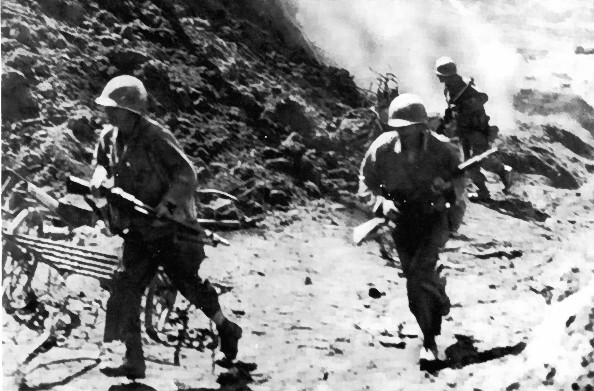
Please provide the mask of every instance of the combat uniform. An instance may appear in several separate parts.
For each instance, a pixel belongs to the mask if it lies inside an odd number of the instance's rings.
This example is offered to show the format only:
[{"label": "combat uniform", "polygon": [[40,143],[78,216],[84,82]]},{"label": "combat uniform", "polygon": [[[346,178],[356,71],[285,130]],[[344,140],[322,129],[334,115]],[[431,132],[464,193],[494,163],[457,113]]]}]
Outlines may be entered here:
[{"label": "combat uniform", "polygon": [[[183,295],[210,318],[220,309],[217,292],[207,280],[202,280],[198,275],[198,270],[205,255],[198,236],[179,231],[175,224],[158,221],[127,208],[110,205],[110,222],[112,230],[124,235],[123,269],[116,274],[107,307],[104,341],[109,342],[115,340],[123,340],[127,346],[126,360],[134,362],[144,362],[141,340],[139,314],[142,294],[160,266]],[[196,222],[196,213],[193,196],[196,185],[196,176],[191,164],[170,132],[144,117],[139,116],[132,137],[124,143],[117,129],[110,127],[102,132],[95,154],[96,164],[105,168],[117,187],[133,195],[150,206],[155,207],[163,198],[176,205],[174,217],[189,223]]]},{"label": "combat uniform", "polygon": [[[456,81],[449,86],[445,86],[444,93],[448,107],[445,113],[444,120],[446,124],[455,120],[456,134],[460,138],[465,160],[482,153],[489,149],[491,139],[495,138],[497,128],[489,125],[489,116],[485,113],[484,105],[488,100],[487,94],[479,91],[475,88],[473,79],[466,80],[455,74]],[[506,189],[509,185],[509,171],[496,155],[491,155],[481,164],[485,169],[495,173],[500,177]],[[478,167],[469,170],[469,176],[477,187],[479,197],[488,198],[489,192],[485,184],[486,179]]]},{"label": "combat uniform", "polygon": [[[457,229],[461,223],[465,208],[463,196],[464,180],[456,169],[460,162],[457,151],[450,145],[440,140],[438,135],[434,135],[428,132],[423,133],[422,148],[418,151],[403,151],[399,135],[395,130],[383,134],[375,140],[366,154],[360,170],[360,195],[370,194],[392,200],[397,208],[396,227],[393,233],[393,237],[402,267],[407,280],[406,285],[410,309],[416,318],[424,336],[424,345],[429,349],[434,342],[434,337],[440,334],[442,317],[449,312],[450,303],[445,291],[445,282],[436,268],[439,251],[447,242],[450,232]],[[433,185],[437,177],[452,184],[443,191],[436,191]]]}]

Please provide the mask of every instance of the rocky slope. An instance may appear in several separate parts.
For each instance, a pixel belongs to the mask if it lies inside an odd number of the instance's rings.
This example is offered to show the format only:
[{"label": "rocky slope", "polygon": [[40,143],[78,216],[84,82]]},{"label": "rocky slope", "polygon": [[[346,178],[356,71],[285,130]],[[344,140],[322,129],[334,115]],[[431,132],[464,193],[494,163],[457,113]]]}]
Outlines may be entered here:
[{"label": "rocky slope", "polygon": [[224,8],[206,4],[198,6],[190,2],[155,2],[71,1],[47,1],[5,2],[3,9],[2,143],[4,164],[14,168],[36,183],[49,186],[60,194],[61,183],[68,173],[86,177],[89,173],[93,147],[104,120],[94,100],[109,79],[120,74],[133,74],[144,81],[149,92],[151,116],[174,132],[201,174],[202,183],[238,194],[249,191],[250,209],[261,210],[268,205],[287,205],[293,194],[319,196],[323,195],[340,196],[340,191],[356,190],[356,169],[366,136],[341,127],[343,117],[355,117],[371,123],[372,113],[362,108],[365,102],[347,72],[319,64],[311,53],[294,41],[295,33],[268,26],[267,19],[284,26],[276,13],[266,18],[261,16],[262,3],[254,2],[253,15],[247,12],[244,20],[238,17],[239,7]]},{"label": "rocky slope", "polygon": [[[585,1],[570,1],[561,17],[540,8],[529,24],[514,24],[515,17],[535,5],[509,2],[496,9],[480,1],[474,7],[499,26],[523,59],[524,79],[513,92],[514,124],[503,129],[499,142],[504,161],[516,170],[511,194],[503,195],[497,179],[488,173],[494,201],[470,205],[460,233],[448,243],[443,258],[454,308],[445,323],[442,343],[451,360],[436,363],[436,372],[421,372],[418,367],[419,331],[406,305],[404,284],[393,264],[382,259],[376,243],[353,247],[350,229],[369,216],[352,206],[359,162],[376,129],[369,102],[346,71],[319,63],[320,55],[299,31],[295,7],[271,0],[231,2],[213,1],[8,0],[2,3],[2,163],[61,197],[65,175],[89,176],[93,145],[105,119],[93,101],[109,78],[127,72],[145,80],[150,96],[150,116],[171,129],[183,144],[205,186],[225,190],[239,197],[241,214],[267,216],[260,227],[227,235],[232,247],[211,249],[201,271],[223,291],[222,304],[246,329],[239,360],[257,364],[250,383],[214,384],[222,369],[213,367],[207,339],[196,349],[182,349],[179,366],[173,365],[174,350],[146,341],[150,378],[135,386],[102,377],[96,369],[107,293],[96,281],[74,275],[60,275],[41,264],[33,284],[40,303],[32,314],[12,317],[3,312],[4,388],[95,390],[136,388],[146,390],[262,389],[329,390],[347,389],[590,390],[594,373],[594,278],[592,238],[594,201],[594,113],[591,86],[581,67],[562,68],[559,57],[578,56],[585,65],[593,56],[574,50],[577,43],[590,47],[584,39],[592,29],[582,22],[572,31],[566,17],[587,15]],[[119,242],[102,234],[100,228],[81,227],[67,237],[70,242],[116,253]],[[191,309],[191,332],[208,334],[208,321]],[[546,49],[520,37],[534,30],[548,39]],[[223,210],[229,206],[212,204],[204,210],[214,217],[240,213]],[[31,353],[56,328],[60,337],[56,344]],[[541,20],[576,34],[560,39]]]}]

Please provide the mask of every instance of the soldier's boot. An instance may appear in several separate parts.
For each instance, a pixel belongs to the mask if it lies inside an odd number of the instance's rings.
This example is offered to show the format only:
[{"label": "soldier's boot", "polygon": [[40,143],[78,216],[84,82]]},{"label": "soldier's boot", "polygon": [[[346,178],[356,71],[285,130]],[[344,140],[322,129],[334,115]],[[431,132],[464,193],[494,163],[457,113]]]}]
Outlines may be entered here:
[{"label": "soldier's boot", "polygon": [[504,164],[503,169],[499,175],[504,186],[503,192],[506,193],[508,192],[512,184],[512,168],[509,166],[505,165]]},{"label": "soldier's boot", "polygon": [[103,374],[109,377],[126,377],[129,379],[141,379],[145,378],[146,366],[143,362],[142,364],[136,363],[125,362],[119,366],[109,366],[99,369]]},{"label": "soldier's boot", "polygon": [[420,351],[419,356],[419,362],[422,364],[423,361],[439,360],[439,353],[437,345],[434,337],[430,338],[426,338]]},{"label": "soldier's boot", "polygon": [[475,186],[476,185],[478,189],[477,189],[476,193],[472,194],[473,193],[469,194],[469,198],[473,198],[479,201],[486,201],[490,200],[491,196],[490,197],[490,192],[485,183],[486,182],[475,182]]},{"label": "soldier's boot", "polygon": [[107,366],[100,369],[103,374],[110,377],[126,377],[129,379],[141,379],[145,378],[146,367],[142,347],[139,342],[127,343],[126,355],[123,364],[118,366]]},{"label": "soldier's boot", "polygon": [[233,360],[236,358],[238,351],[238,342],[242,335],[242,328],[234,322],[225,319],[217,328],[221,344],[220,350],[224,353],[227,360]]},{"label": "soldier's boot", "polygon": [[468,172],[469,177],[474,185],[477,187],[476,193],[469,193],[470,200],[475,199],[479,201],[488,201],[490,198],[490,194],[489,190],[486,185],[487,177],[486,179],[485,175],[481,172],[480,167],[475,167]]}]

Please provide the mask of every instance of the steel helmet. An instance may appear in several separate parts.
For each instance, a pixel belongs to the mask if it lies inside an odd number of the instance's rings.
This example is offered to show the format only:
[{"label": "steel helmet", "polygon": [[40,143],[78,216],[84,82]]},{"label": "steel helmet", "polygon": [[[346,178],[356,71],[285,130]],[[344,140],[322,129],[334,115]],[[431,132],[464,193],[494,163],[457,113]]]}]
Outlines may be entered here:
[{"label": "steel helmet", "polygon": [[393,127],[404,127],[416,124],[426,124],[428,119],[425,107],[420,98],[414,94],[406,93],[400,95],[393,100],[390,105],[388,111],[388,126]]},{"label": "steel helmet", "polygon": [[115,107],[122,108],[140,115],[144,115],[146,113],[148,101],[147,92],[142,82],[138,79],[132,76],[126,75],[122,75],[114,78],[109,81],[103,90],[100,97],[96,98],[95,102],[100,105],[110,107]]},{"label": "steel helmet", "polygon": [[435,72],[437,76],[441,76],[445,77],[450,76],[457,74],[457,68],[455,62],[449,57],[441,57],[436,61],[435,68]]}]

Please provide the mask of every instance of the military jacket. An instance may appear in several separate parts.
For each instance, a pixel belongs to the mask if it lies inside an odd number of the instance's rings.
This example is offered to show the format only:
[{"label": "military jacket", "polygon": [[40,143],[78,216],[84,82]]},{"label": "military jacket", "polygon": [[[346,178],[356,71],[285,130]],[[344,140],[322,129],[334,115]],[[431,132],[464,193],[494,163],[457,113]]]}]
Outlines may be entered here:
[{"label": "military jacket", "polygon": [[[443,211],[444,204],[448,204],[455,229],[460,224],[465,208],[463,195],[464,191],[464,179],[456,169],[460,163],[459,151],[441,136],[427,132],[423,136],[423,146],[411,159],[402,149],[400,138],[397,131],[390,131],[382,134],[373,142],[366,154],[360,169],[360,184],[359,195],[364,196],[368,195],[381,196],[393,200],[401,212],[413,211],[423,213],[430,213]],[[445,192],[435,192],[433,185],[436,178],[440,178],[451,183],[451,187]]]},{"label": "military jacket", "polygon": [[[153,121],[141,117],[133,133],[125,143],[116,127],[107,127],[101,134],[95,153],[95,164],[103,166],[113,181],[113,185],[131,194],[151,207],[155,207],[164,200],[176,206],[174,215],[181,220],[196,221],[196,210],[194,202],[194,193],[196,186],[196,175],[191,163],[172,134]],[[112,225],[121,230],[128,228],[144,236],[155,237],[168,232],[172,227],[166,224],[153,224],[152,220],[124,208],[112,208]]]},{"label": "military jacket", "polygon": [[484,132],[488,133],[489,125],[489,117],[485,111],[484,105],[488,100],[487,94],[481,92],[475,87],[473,78],[465,80],[459,89],[451,91],[446,87],[444,93],[448,107],[444,120],[449,123],[452,119],[456,119],[456,125],[459,133],[462,137],[466,133],[474,131]]}]

